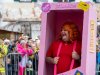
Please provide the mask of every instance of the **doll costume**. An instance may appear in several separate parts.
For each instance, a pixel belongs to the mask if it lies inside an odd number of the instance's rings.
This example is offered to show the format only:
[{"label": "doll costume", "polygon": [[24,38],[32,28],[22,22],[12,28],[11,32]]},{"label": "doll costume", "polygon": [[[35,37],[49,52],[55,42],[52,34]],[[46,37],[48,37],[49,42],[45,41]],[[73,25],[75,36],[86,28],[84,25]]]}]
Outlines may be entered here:
[{"label": "doll costume", "polygon": [[[73,47],[74,43],[72,42],[68,44],[69,43],[64,43],[64,42],[60,40],[61,41],[54,41],[51,45],[47,52],[46,57],[52,57],[52,58],[56,57],[58,48],[60,43],[62,43],[61,49],[59,55],[59,60],[57,66],[57,74],[65,72],[69,70],[70,70],[70,68],[71,62],[73,58],[72,57]],[[79,42],[77,42],[76,46],[76,50],[75,50],[80,56],[81,54],[81,43]],[[79,67],[80,65],[80,64],[79,60],[75,60],[73,68]]]},{"label": "doll costume", "polygon": [[22,59],[20,63],[19,64],[19,71],[18,75],[23,75],[25,70],[28,59],[28,55],[29,56],[33,54],[33,50],[31,49],[24,49],[21,44],[18,44],[17,47],[18,54],[19,52],[22,56]]}]

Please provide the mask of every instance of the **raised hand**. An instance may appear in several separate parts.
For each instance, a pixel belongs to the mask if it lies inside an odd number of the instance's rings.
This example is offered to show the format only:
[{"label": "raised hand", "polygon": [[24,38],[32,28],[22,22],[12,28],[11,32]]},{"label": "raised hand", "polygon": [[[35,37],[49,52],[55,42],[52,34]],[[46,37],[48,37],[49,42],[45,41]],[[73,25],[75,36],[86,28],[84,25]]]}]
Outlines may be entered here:
[{"label": "raised hand", "polygon": [[72,54],[72,58],[76,60],[80,59],[80,57],[76,51],[73,51]]},{"label": "raised hand", "polygon": [[53,64],[57,64],[59,60],[59,57],[54,57],[53,60]]}]

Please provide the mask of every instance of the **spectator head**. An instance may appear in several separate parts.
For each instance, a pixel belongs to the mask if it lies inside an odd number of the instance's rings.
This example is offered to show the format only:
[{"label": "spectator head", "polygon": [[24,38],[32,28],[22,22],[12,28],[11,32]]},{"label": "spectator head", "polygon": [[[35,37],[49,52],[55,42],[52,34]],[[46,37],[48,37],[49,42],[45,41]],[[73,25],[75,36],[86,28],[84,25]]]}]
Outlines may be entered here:
[{"label": "spectator head", "polygon": [[9,45],[10,44],[10,40],[6,39],[5,38],[4,43],[5,45]]},{"label": "spectator head", "polygon": [[25,40],[21,40],[20,43],[21,44],[26,44]]}]

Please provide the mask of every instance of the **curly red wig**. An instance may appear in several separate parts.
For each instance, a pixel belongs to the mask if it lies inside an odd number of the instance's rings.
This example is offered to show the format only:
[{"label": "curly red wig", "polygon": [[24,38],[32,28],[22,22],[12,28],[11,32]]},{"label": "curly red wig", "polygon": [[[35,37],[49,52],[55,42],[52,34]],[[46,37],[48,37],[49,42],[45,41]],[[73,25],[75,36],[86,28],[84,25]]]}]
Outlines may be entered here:
[{"label": "curly red wig", "polygon": [[69,35],[70,41],[78,40],[79,38],[79,31],[77,26],[75,26],[77,25],[71,22],[67,22],[63,24],[62,29],[63,30],[64,30],[68,31]]}]

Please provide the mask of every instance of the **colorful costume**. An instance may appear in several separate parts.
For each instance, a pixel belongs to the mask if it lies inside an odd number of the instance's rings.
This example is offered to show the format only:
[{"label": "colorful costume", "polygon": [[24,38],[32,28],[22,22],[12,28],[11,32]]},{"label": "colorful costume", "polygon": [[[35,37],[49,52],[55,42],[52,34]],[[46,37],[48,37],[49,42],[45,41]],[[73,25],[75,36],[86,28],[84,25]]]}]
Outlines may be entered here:
[{"label": "colorful costume", "polygon": [[[67,44],[62,41],[57,41],[53,42],[48,51],[46,57],[52,57],[52,58],[56,57],[58,48],[60,43],[62,43],[62,45],[59,56],[59,61],[57,65],[57,74],[65,72],[69,70],[70,68],[71,63],[72,59],[73,45],[74,43],[73,42],[69,44]],[[81,54],[81,44],[79,41],[76,46],[76,51],[80,56]],[[75,60],[74,67],[72,68],[75,68],[79,66],[80,66],[80,62],[77,60]]]},{"label": "colorful costume", "polygon": [[5,67],[4,62],[5,64],[4,59],[4,58],[7,54],[8,50],[8,46],[6,45],[2,45],[4,44],[0,45],[0,71],[1,75],[5,75]]},{"label": "colorful costume", "polygon": [[19,64],[19,74],[17,75],[23,75],[25,70],[26,65],[28,60],[28,56],[29,56],[33,54],[33,50],[31,49],[24,49],[21,44],[18,44],[17,46],[18,54],[19,52],[22,56],[22,59],[20,63]]}]

